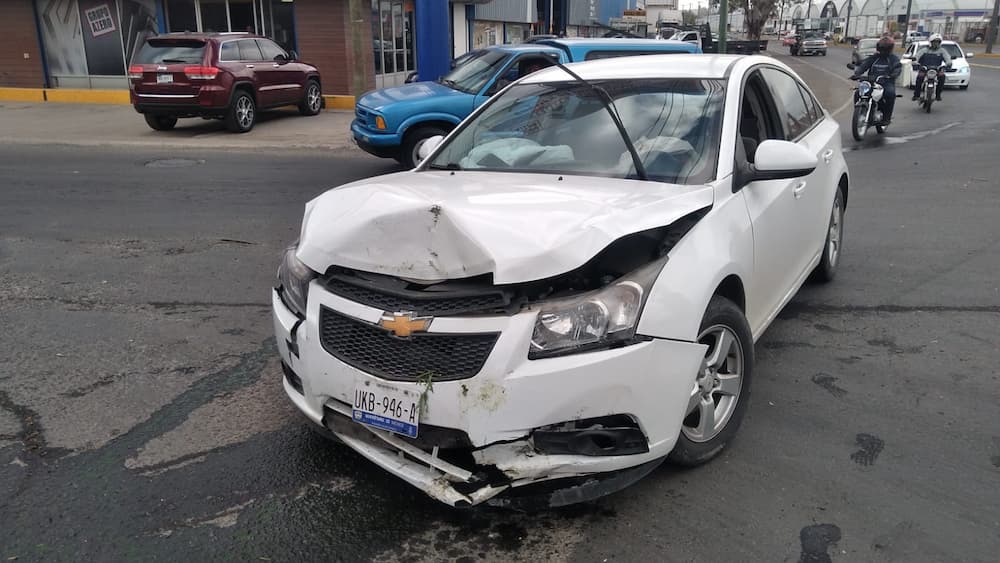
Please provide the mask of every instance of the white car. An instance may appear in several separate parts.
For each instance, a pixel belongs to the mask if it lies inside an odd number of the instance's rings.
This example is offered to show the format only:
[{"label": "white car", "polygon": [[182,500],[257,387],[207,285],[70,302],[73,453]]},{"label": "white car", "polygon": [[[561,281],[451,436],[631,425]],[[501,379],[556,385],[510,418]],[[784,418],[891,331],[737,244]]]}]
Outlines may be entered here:
[{"label": "white car", "polygon": [[665,460],[696,466],[717,455],[732,439],[746,411],[754,367],[754,343],[809,276],[830,281],[839,262],[849,180],[838,126],[793,71],[769,56],[653,55],[552,67],[527,76],[496,95],[445,138],[428,141],[423,163],[414,170],[363,180],[328,191],[307,204],[299,241],[286,251],[273,295],[274,324],[288,398],[309,418],[375,464],[449,505],[562,505],[598,497],[633,483]]},{"label": "white car", "polygon": [[[968,89],[971,83],[971,67],[968,60],[974,56],[972,52],[964,53],[959,44],[953,41],[942,41],[942,46],[952,58],[952,67],[946,70],[945,86],[955,86],[963,90]],[[915,55],[919,50],[929,46],[929,41],[923,40],[911,44],[907,47],[901,59],[903,70],[900,78],[903,84],[912,89],[915,85],[917,74],[912,68]]]}]

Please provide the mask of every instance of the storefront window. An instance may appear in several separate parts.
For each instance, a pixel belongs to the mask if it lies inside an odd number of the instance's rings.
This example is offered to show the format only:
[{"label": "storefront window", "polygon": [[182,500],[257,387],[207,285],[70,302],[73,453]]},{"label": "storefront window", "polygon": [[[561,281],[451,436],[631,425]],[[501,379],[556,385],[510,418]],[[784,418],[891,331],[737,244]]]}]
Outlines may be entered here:
[{"label": "storefront window", "polygon": [[197,31],[198,29],[195,0],[167,0],[165,5],[168,16],[169,25],[168,29],[172,32]]},{"label": "storefront window", "polygon": [[226,0],[199,0],[200,8],[201,31],[208,32],[225,32],[230,31],[228,22]]},{"label": "storefront window", "polygon": [[502,43],[502,24],[495,22],[475,21],[473,29],[473,49],[481,49],[492,45],[496,45]]},{"label": "storefront window", "polygon": [[518,44],[523,42],[530,35],[530,31],[528,25],[516,24],[507,23],[506,26],[506,42],[512,44]]},{"label": "storefront window", "polygon": [[403,83],[407,74],[414,70],[415,62],[413,41],[414,9],[412,0],[372,0],[372,23],[373,55],[376,77],[376,86],[383,87]]}]

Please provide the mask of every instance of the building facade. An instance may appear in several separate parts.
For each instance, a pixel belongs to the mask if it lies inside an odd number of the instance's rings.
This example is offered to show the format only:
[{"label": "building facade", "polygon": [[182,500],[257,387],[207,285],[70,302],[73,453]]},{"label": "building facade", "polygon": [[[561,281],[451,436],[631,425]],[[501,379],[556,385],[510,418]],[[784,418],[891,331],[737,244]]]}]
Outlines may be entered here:
[{"label": "building facade", "polygon": [[449,37],[451,49],[440,53],[440,57],[456,57],[469,51],[502,43],[520,43],[535,34],[598,36],[608,29],[609,20],[636,6],[636,0],[4,0],[0,27],[0,87],[127,89],[126,70],[134,54],[148,37],[169,32],[251,32],[266,36],[320,68],[325,94],[359,95],[369,90],[403,83],[417,68],[422,45],[438,61],[438,51],[430,49],[428,40]]}]

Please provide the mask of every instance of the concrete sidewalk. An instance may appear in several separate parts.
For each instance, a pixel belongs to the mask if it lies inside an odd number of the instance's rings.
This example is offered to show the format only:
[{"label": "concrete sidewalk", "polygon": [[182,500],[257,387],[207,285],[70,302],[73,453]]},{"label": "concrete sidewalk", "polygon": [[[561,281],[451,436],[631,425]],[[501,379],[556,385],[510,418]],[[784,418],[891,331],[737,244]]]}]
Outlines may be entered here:
[{"label": "concrete sidewalk", "polygon": [[295,109],[282,109],[261,113],[257,124],[251,132],[244,134],[229,133],[220,120],[182,119],[174,130],[163,132],[154,131],[147,126],[142,116],[130,106],[45,103],[1,102],[0,107],[0,144],[56,144],[90,146],[148,146],[185,148],[240,149],[270,148],[275,149],[315,149],[360,152],[351,139],[349,128],[354,112],[342,111],[326,111],[311,117],[300,116]]}]

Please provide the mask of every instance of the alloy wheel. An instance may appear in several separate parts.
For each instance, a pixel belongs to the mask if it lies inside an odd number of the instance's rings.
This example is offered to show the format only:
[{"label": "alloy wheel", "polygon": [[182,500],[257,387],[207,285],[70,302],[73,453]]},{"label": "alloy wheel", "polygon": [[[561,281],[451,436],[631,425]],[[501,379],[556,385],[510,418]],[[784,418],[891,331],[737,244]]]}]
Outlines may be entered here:
[{"label": "alloy wheel", "polygon": [[310,111],[317,112],[320,110],[322,99],[319,87],[312,83],[307,92],[307,103]]},{"label": "alloy wheel", "polygon": [[687,438],[694,442],[707,442],[719,434],[726,426],[736,409],[742,387],[744,362],[744,352],[741,344],[733,329],[724,325],[714,325],[701,332],[698,341],[709,346],[704,360],[690,397],[686,416],[682,424],[682,431]]},{"label": "alloy wheel", "polygon": [[254,118],[254,109],[252,100],[247,96],[241,96],[237,102],[236,110],[237,114],[237,120],[242,129],[247,129],[252,126]]},{"label": "alloy wheel", "polygon": [[842,210],[841,197],[839,191],[835,197],[828,235],[828,261],[831,267],[835,267],[839,258],[841,243],[841,228],[843,216]]}]

